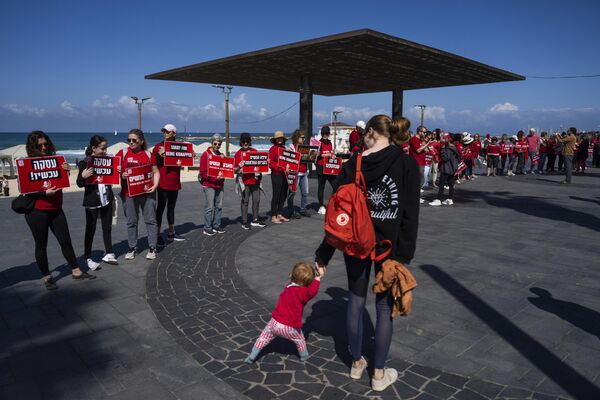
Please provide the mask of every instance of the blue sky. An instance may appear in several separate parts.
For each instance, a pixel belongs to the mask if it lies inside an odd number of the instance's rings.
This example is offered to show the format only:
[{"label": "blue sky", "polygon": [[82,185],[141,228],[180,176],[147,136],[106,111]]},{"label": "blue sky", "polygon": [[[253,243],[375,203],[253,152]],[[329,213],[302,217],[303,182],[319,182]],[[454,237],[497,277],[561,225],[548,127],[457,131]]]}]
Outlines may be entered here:
[{"label": "blue sky", "polygon": [[[153,96],[153,101],[144,107],[144,129],[158,131],[164,123],[172,122],[181,130],[208,132],[224,130],[223,95],[209,85],[201,84],[144,80],[146,74],[240,53],[357,29],[368,28],[451,52],[526,76],[552,76],[600,74],[599,32],[600,2],[594,1],[390,1],[231,1],[227,2],[181,1],[59,1],[3,0],[0,6],[0,131],[30,131],[37,128],[49,131],[124,131],[136,126],[136,109],[128,96]],[[427,104],[426,126],[454,131],[511,132],[531,126],[546,129],[556,129],[573,125],[583,130],[600,130],[600,78],[544,80],[406,91],[404,113],[416,123],[419,114],[412,104]],[[294,130],[298,123],[298,106],[278,117],[261,123],[249,123],[280,112],[298,101],[298,94],[240,87],[235,87],[232,94],[231,131],[270,132],[276,129]],[[334,108],[344,110],[339,119],[352,123],[380,112],[391,113],[391,93],[314,98],[315,126],[328,121]]]}]

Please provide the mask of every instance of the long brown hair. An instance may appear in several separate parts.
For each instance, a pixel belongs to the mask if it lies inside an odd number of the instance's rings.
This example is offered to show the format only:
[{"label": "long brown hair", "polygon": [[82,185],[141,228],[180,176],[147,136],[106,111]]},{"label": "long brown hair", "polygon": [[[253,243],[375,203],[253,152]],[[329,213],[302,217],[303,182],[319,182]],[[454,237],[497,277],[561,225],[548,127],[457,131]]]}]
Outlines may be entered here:
[{"label": "long brown hair", "polygon": [[407,118],[401,117],[392,120],[388,115],[380,114],[372,117],[368,122],[365,128],[365,135],[369,130],[370,127],[379,134],[388,138],[392,144],[399,145],[407,142],[410,138],[409,130],[410,126],[410,122]]},{"label": "long brown hair", "polygon": [[293,144],[297,144],[298,142],[300,137],[304,135],[304,131],[299,129],[296,129],[293,133],[291,139]]},{"label": "long brown hair", "polygon": [[26,145],[26,150],[28,157],[37,157],[41,156],[41,154],[38,145],[38,139],[42,138],[46,139],[48,145],[46,155],[55,155],[56,151],[55,147],[49,136],[41,130],[35,130],[30,133],[27,138]]}]

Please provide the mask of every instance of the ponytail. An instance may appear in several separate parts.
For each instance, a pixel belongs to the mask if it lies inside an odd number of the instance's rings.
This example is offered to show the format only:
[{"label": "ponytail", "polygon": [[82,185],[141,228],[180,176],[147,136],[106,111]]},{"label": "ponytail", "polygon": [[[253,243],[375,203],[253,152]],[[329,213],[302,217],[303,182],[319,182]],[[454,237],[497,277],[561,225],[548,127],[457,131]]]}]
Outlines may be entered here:
[{"label": "ponytail", "polygon": [[367,134],[370,128],[371,128],[380,135],[382,135],[388,138],[392,144],[400,145],[406,142],[410,139],[409,131],[410,125],[410,121],[403,117],[393,120],[388,115],[380,114],[372,117],[367,124],[365,128],[365,134]]}]

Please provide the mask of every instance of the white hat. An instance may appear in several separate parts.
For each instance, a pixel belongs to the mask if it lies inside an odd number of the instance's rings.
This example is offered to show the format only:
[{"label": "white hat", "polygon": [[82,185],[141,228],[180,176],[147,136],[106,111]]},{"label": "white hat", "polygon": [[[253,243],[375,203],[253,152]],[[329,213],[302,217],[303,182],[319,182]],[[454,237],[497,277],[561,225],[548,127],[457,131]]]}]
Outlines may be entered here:
[{"label": "white hat", "polygon": [[532,132],[536,132],[536,129],[534,128],[530,128],[529,131]]},{"label": "white hat", "polygon": [[160,130],[162,131],[166,131],[175,133],[177,132],[176,127],[172,124],[167,124]]},{"label": "white hat", "polygon": [[467,137],[471,135],[469,133],[465,131],[465,132],[462,133],[463,140],[466,136]]},{"label": "white hat", "polygon": [[512,135],[511,138],[511,139],[518,140],[518,137],[516,135]]},{"label": "white hat", "polygon": [[462,140],[464,144],[469,144],[473,142],[474,140],[471,136],[467,136],[462,139]]},{"label": "white hat", "polygon": [[362,129],[365,129],[366,125],[366,123],[364,121],[360,120],[356,123],[356,127],[358,127]]}]

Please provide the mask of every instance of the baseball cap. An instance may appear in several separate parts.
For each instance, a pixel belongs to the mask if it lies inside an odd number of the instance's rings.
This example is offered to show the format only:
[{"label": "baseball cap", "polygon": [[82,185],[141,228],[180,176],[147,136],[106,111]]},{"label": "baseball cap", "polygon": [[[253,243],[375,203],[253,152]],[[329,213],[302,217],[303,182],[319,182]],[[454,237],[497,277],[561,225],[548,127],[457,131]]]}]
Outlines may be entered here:
[{"label": "baseball cap", "polygon": [[176,127],[172,124],[167,124],[160,130],[163,131],[173,132],[175,133],[177,132]]},{"label": "baseball cap", "polygon": [[365,129],[366,125],[366,123],[364,121],[360,120],[356,123],[356,127],[358,127],[362,129]]}]

